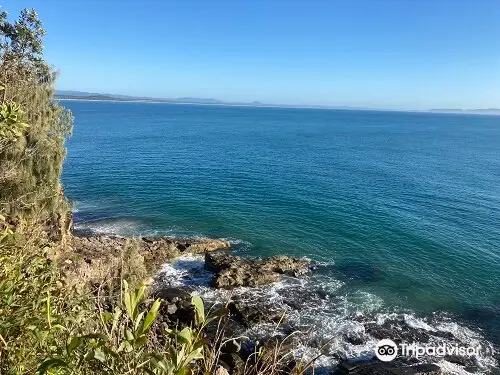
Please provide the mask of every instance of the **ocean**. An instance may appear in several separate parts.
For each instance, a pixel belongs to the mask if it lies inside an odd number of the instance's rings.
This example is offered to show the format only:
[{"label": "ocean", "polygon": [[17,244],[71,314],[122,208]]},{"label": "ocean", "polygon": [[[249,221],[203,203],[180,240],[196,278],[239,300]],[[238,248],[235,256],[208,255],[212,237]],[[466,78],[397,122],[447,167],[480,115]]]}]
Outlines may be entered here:
[{"label": "ocean", "polygon": [[[296,255],[309,258],[317,264],[312,277],[302,280],[293,280],[257,291],[272,298],[284,298],[290,290],[312,291],[319,288],[329,296],[301,311],[290,309],[291,321],[314,325],[316,338],[337,336],[336,349],[356,356],[364,353],[371,343],[357,344],[341,339],[351,331],[362,330],[360,315],[379,322],[396,317],[409,326],[431,332],[446,331],[497,350],[500,340],[500,116],[400,112],[251,107],[113,102],[62,101],[75,115],[74,133],[69,142],[63,177],[66,194],[74,205],[75,227],[101,233],[124,235],[207,236],[232,240],[234,253],[246,256]],[[188,272],[200,272],[201,259],[182,259],[176,264],[165,266],[166,282],[179,283]],[[222,298],[200,284],[200,291],[210,298]],[[491,355],[484,355],[484,364],[491,364]]]}]

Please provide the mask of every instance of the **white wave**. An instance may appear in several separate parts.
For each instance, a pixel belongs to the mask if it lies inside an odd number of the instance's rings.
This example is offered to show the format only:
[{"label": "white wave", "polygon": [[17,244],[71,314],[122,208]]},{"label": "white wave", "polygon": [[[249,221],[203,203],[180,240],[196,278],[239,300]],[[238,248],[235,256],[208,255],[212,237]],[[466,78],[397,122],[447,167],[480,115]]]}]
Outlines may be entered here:
[{"label": "white wave", "polygon": [[204,269],[204,257],[201,255],[186,254],[169,263],[164,264],[164,265],[159,273],[159,283],[171,286],[179,286],[188,285],[196,287],[208,287],[212,274]]},{"label": "white wave", "polygon": [[489,370],[490,369],[481,369],[477,371],[474,373],[468,371],[463,367],[457,364],[451,363],[445,360],[441,360],[436,363],[436,364],[440,366],[444,374],[455,375],[484,375],[491,374]]},{"label": "white wave", "polygon": [[140,232],[141,222],[137,220],[125,218],[118,218],[116,219],[106,219],[94,221],[78,222],[74,224],[75,229],[84,229],[89,230],[97,234],[126,236],[136,235]]},{"label": "white wave", "polygon": [[423,329],[430,332],[435,331],[436,331],[436,329],[432,327],[421,319],[418,318],[411,314],[404,314],[404,320],[408,326],[413,327],[411,328]]},{"label": "white wave", "polygon": [[[263,301],[278,306],[285,311],[288,326],[300,331],[300,344],[294,356],[309,360],[322,353],[315,366],[330,370],[338,363],[338,356],[348,359],[365,360],[374,358],[374,349],[378,340],[370,336],[366,331],[365,325],[372,322],[382,326],[386,321],[393,320],[411,328],[424,330],[431,335],[431,342],[441,342],[445,339],[438,332],[451,332],[456,339],[450,343],[458,342],[488,346],[488,351],[477,358],[481,370],[496,365],[493,355],[493,347],[478,333],[456,323],[439,320],[432,323],[427,319],[418,317],[411,313],[379,312],[384,306],[380,298],[372,294],[360,291],[352,293],[343,292],[343,282],[323,275],[301,278],[283,278],[280,282],[256,288],[241,287],[230,290],[210,288],[210,282],[213,274],[204,269],[204,257],[199,255],[185,255],[172,262],[164,265],[158,278],[158,282],[173,286],[188,285],[209,304],[226,302],[236,295],[250,305]],[[276,333],[276,324],[256,324],[242,333],[249,337],[268,337]],[[445,374],[470,375],[460,366],[441,360],[439,364]],[[297,299],[300,309],[295,308],[287,303],[289,299]],[[360,342],[349,340],[350,336],[358,337]],[[318,291],[324,291],[317,295]]]},{"label": "white wave", "polygon": [[231,238],[221,238],[221,240],[227,241],[232,245],[244,245],[249,248],[252,245],[251,242],[245,240],[229,237]]}]

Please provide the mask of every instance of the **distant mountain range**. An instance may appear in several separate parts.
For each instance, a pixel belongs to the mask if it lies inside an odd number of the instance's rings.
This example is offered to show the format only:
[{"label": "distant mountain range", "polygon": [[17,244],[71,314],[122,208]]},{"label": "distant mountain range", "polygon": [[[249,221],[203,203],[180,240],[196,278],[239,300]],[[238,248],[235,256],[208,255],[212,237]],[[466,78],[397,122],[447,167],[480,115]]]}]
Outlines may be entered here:
[{"label": "distant mountain range", "polygon": [[190,98],[192,97],[175,98],[171,99],[167,98],[139,97],[115,94],[110,94],[94,93],[69,90],[56,90],[56,98],[61,99],[95,100],[104,100],[127,101],[161,102],[184,103],[214,104],[223,104],[223,102],[212,98]]},{"label": "distant mountain range", "polygon": [[[248,106],[277,107],[294,108],[308,107],[313,108],[352,110],[376,110],[372,108],[356,107],[314,105],[314,106],[295,105],[265,104],[257,101],[251,102],[227,102],[211,98],[197,98],[193,97],[171,98],[164,98],[142,97],[114,94],[93,93],[80,91],[68,90],[56,90],[56,98],[64,100],[82,100],[123,101],[146,102],[152,102],[184,104],[202,104]],[[470,109],[466,110],[460,109],[432,109],[425,111],[416,111],[419,112],[455,113],[472,114],[489,114],[500,115],[500,109],[494,108],[489,108],[485,109]]]},{"label": "distant mountain range", "polygon": [[434,109],[430,109],[429,112],[450,113],[461,113],[468,114],[466,113],[477,114],[500,114],[500,109],[496,108],[488,108],[484,109]]}]

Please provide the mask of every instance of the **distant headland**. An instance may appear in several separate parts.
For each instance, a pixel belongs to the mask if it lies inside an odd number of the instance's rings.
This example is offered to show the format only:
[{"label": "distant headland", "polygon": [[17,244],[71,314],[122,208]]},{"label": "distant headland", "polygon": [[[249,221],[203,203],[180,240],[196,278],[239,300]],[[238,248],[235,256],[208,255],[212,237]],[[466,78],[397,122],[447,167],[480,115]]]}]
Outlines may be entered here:
[{"label": "distant headland", "polygon": [[[68,90],[56,90],[55,98],[62,100],[78,100],[101,101],[145,102],[154,103],[189,104],[221,105],[234,106],[272,107],[293,108],[311,108],[326,109],[349,110],[381,110],[381,109],[362,107],[338,106],[312,105],[271,104],[263,103],[258,101],[248,102],[227,102],[212,98],[201,98],[191,97],[169,98],[140,97],[116,94],[107,94]],[[408,112],[421,112],[444,113],[465,114],[500,115],[500,108],[474,109],[445,109],[413,110],[409,109]],[[390,112],[391,109],[384,109]]]}]

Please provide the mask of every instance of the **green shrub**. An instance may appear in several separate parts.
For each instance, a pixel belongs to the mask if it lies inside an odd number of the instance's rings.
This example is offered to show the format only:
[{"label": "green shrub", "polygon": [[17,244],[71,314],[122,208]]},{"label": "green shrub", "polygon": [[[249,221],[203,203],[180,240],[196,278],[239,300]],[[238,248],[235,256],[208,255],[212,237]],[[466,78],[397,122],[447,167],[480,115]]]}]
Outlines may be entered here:
[{"label": "green shrub", "polygon": [[54,239],[61,239],[67,231],[69,221],[69,207],[64,197],[60,179],[63,161],[66,153],[64,143],[71,130],[72,117],[70,113],[53,100],[54,86],[56,75],[45,62],[42,55],[43,49],[42,38],[45,33],[36,13],[31,10],[24,10],[16,22],[8,22],[6,12],[0,13],[0,159],[0,213],[13,219],[37,219]]},{"label": "green shrub", "polygon": [[60,282],[60,274],[57,268],[47,257],[52,245],[35,229],[27,235],[16,234],[3,222],[0,226],[5,227],[0,242],[0,374],[33,374],[42,359],[58,347],[68,333],[66,326],[80,326],[89,310],[78,298],[65,289]]},{"label": "green shrub", "polygon": [[[134,292],[129,291],[128,283],[123,280],[123,296],[121,305],[115,307],[113,311],[100,312],[100,333],[96,333],[70,337],[64,350],[59,350],[58,356],[47,359],[41,365],[39,369],[40,374],[45,374],[52,370],[58,371],[65,374],[80,374],[89,372],[108,374],[144,374],[167,375],[184,375],[200,373],[201,369],[200,361],[204,359],[205,341],[203,331],[207,324],[227,313],[227,309],[221,309],[205,317],[204,305],[200,297],[194,296],[192,301],[196,314],[196,327],[184,327],[181,331],[165,327],[158,333],[153,328],[161,303],[158,299],[150,303],[145,299],[146,285],[141,285]],[[159,341],[152,339],[159,334],[163,336],[163,346],[154,345]]]},{"label": "green shrub", "polygon": [[[10,103],[3,102],[0,106],[0,137],[8,141],[14,142],[18,140],[23,134],[25,130],[30,126],[23,122],[24,113],[21,109],[20,105],[14,102],[8,102]],[[5,90],[6,87],[0,86],[0,90]]]}]

